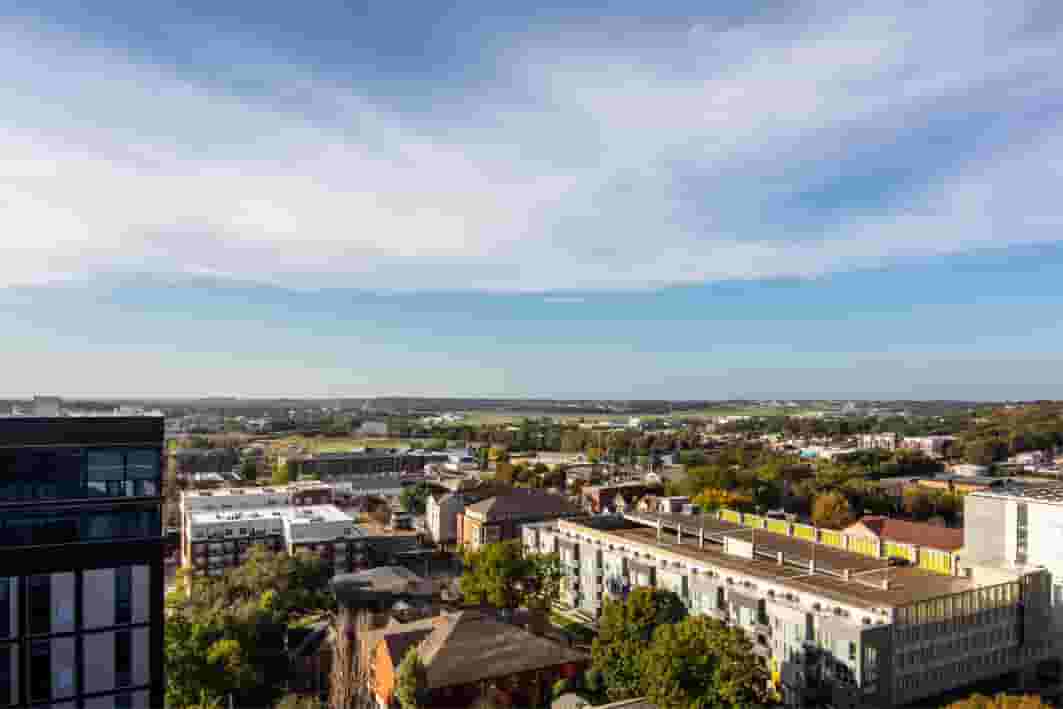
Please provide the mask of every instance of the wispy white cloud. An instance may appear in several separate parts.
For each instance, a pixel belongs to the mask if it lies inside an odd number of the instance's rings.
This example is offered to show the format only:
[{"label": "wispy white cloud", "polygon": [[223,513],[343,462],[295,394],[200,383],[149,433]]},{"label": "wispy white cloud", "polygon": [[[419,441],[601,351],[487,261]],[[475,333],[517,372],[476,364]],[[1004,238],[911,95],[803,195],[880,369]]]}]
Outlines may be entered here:
[{"label": "wispy white cloud", "polygon": [[[1038,16],[1033,2],[986,2],[959,13],[939,2],[849,12],[842,16],[812,9],[723,29],[712,18],[693,18],[691,27],[625,37],[622,42],[532,36],[499,59],[500,74],[514,85],[465,97],[469,115],[404,114],[375,103],[366,92],[256,53],[257,65],[239,71],[268,88],[250,97],[196,82],[120,53],[80,44],[55,32],[0,29],[0,283],[38,282],[88,272],[210,273],[303,287],[532,290],[642,288],[719,279],[809,276],[984,247],[1057,240],[1063,209],[1053,193],[1063,158],[1061,26]],[[873,186],[882,167],[903,175],[902,185]],[[873,189],[884,193],[868,200],[849,184],[872,176]],[[809,191],[821,190],[821,204],[801,203]],[[956,134],[928,130],[945,118]]]}]

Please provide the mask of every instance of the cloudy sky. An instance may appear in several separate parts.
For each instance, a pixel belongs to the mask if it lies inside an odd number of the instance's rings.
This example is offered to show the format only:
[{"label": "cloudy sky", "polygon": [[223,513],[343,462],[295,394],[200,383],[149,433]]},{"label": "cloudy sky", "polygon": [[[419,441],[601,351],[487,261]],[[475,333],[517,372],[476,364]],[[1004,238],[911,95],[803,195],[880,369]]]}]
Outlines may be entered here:
[{"label": "cloudy sky", "polygon": [[14,0],[0,10],[0,356],[0,395],[485,395],[650,398],[798,397],[1015,398],[1063,397],[1057,364],[1063,351],[1063,71],[1063,6],[1055,2],[891,3],[812,2],[710,3],[734,9],[706,15],[706,2],[613,0],[522,3],[316,0],[312,3]]}]

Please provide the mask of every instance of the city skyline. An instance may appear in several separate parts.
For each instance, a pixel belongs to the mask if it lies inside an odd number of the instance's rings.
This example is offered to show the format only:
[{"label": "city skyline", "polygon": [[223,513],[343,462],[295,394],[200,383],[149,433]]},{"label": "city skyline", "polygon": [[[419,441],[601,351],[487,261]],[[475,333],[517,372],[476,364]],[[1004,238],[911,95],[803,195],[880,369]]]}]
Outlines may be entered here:
[{"label": "city skyline", "polygon": [[181,8],[118,2],[88,11],[49,1],[0,13],[1,96],[9,109],[0,120],[0,325],[6,334],[0,394],[16,398],[54,392],[69,396],[485,396],[642,399],[818,398],[983,400],[1063,398],[1054,370],[1063,348],[1063,253],[1057,231],[1063,213],[1054,197],[1063,150],[1058,65],[1063,13],[1041,2],[980,2],[959,13],[945,6],[851,7],[840,13],[815,3],[765,4],[716,12],[682,1],[646,8],[625,0],[608,8],[546,2],[527,12],[476,2],[426,8],[323,2],[307,8],[196,2]]}]

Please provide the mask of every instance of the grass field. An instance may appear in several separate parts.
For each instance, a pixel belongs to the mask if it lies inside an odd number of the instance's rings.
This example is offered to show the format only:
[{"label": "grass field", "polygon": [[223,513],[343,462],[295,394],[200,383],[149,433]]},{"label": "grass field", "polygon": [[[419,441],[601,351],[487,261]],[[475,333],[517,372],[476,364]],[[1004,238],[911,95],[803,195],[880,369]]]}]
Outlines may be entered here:
[{"label": "grass field", "polygon": [[649,420],[660,418],[705,418],[721,416],[771,416],[787,414],[792,415],[808,414],[811,410],[777,407],[721,407],[695,410],[676,410],[670,416],[665,414],[603,414],[599,413],[561,414],[554,412],[522,412],[518,413],[506,412],[475,411],[463,412],[465,416],[463,423],[474,426],[481,425],[518,424],[524,419],[547,418],[568,423],[573,423],[581,420],[590,422],[597,421],[606,421],[624,423],[633,417]]},{"label": "grass field", "polygon": [[375,438],[353,437],[329,438],[322,437],[316,438],[310,438],[302,436],[287,436],[271,442],[271,448],[280,449],[292,445],[301,446],[314,453],[342,452],[364,447],[383,448],[393,448],[409,444],[416,447],[417,442],[394,438]]}]

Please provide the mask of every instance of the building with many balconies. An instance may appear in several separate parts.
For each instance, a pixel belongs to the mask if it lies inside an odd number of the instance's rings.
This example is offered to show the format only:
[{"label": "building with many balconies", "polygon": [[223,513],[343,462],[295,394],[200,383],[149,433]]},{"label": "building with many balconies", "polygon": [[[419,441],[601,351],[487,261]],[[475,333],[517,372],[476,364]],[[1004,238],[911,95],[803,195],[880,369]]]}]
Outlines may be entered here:
[{"label": "building with many balconies", "polygon": [[182,550],[183,565],[195,574],[217,576],[247,560],[255,547],[263,547],[270,551],[292,553],[309,552],[329,561],[337,574],[367,568],[368,552],[364,532],[351,517],[333,505],[318,505],[303,507],[285,505],[228,511],[192,511],[186,515],[186,543]]},{"label": "building with many balconies", "polygon": [[[1053,656],[1049,575],[1041,569],[1003,569],[945,563],[937,573],[933,555],[924,561],[917,546],[891,547],[876,539],[850,538],[840,533],[755,517],[735,523],[715,516],[638,513],[617,517],[588,517],[524,526],[522,533],[526,549],[560,554],[564,575],[561,602],[594,618],[608,598],[621,599],[637,585],[673,590],[692,613],[708,615],[744,629],[788,705],[859,709],[901,706],[980,681],[1012,674],[1029,680],[1038,664]],[[898,554],[910,555],[911,563],[898,563]],[[775,521],[778,533],[766,528]]]}]

